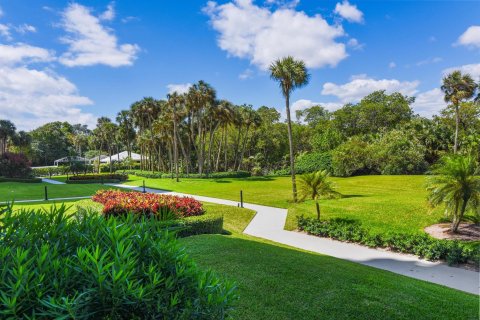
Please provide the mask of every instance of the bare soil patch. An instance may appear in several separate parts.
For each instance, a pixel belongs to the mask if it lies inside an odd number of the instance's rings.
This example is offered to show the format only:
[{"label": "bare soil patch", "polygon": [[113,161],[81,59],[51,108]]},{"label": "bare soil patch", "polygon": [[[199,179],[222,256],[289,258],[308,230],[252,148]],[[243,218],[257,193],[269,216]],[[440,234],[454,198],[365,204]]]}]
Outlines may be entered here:
[{"label": "bare soil patch", "polygon": [[455,240],[472,241],[476,241],[480,240],[480,226],[475,224],[469,223],[461,223],[458,229],[458,233],[452,233],[450,229],[450,224],[444,223],[429,226],[424,229],[428,234],[435,238],[440,239]]}]

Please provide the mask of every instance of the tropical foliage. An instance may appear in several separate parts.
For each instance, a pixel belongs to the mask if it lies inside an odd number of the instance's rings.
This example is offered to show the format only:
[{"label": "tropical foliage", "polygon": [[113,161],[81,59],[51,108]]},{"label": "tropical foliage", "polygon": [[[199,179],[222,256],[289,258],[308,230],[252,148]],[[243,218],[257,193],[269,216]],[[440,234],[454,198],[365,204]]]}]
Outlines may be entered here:
[{"label": "tropical foliage", "polygon": [[428,190],[430,191],[429,200],[432,206],[445,205],[447,215],[452,218],[452,224],[451,228],[452,232],[457,232],[459,225],[467,211],[470,209],[475,216],[480,217],[480,168],[478,163],[475,158],[469,155],[456,155],[444,157],[441,161],[432,171],[434,175],[429,178],[429,185]]},{"label": "tropical foliage", "polygon": [[300,199],[303,200],[309,198],[315,201],[317,215],[317,219],[320,220],[320,208],[318,200],[324,198],[332,198],[339,197],[342,195],[336,191],[333,182],[328,180],[329,174],[326,170],[305,174],[300,177],[300,187],[299,191]]},{"label": "tropical foliage", "polygon": [[114,190],[99,190],[92,198],[93,201],[100,203],[104,205],[103,214],[107,216],[120,216],[132,213],[138,215],[150,217],[156,217],[163,220],[161,216],[167,210],[173,213],[175,218],[203,215],[204,211],[201,202],[189,197],[182,197],[170,195],[165,195],[148,193],[130,192],[126,192]]}]

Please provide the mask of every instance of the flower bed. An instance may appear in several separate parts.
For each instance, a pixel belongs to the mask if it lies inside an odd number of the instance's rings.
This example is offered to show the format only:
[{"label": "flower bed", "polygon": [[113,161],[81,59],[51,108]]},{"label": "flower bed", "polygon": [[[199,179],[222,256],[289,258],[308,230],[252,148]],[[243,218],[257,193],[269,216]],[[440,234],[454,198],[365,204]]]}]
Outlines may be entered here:
[{"label": "flower bed", "polygon": [[92,198],[93,201],[104,204],[103,213],[108,216],[114,216],[123,215],[127,213],[131,213],[151,216],[161,214],[166,210],[173,212],[177,218],[181,218],[200,215],[204,214],[202,203],[190,197],[182,197],[170,195],[164,195],[147,193],[131,192],[126,192],[115,190],[99,190]]}]

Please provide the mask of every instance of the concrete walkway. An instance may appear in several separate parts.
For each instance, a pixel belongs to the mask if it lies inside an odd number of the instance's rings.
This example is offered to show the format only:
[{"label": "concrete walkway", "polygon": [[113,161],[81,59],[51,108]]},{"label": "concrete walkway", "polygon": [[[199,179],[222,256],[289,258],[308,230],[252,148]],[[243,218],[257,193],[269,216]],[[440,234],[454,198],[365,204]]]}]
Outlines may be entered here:
[{"label": "concrete walkway", "polygon": [[61,185],[66,184],[66,183],[51,179],[45,178],[41,178],[42,180],[42,182],[58,185]]},{"label": "concrete walkway", "polygon": [[[378,249],[374,249],[351,243],[347,243],[297,232],[284,230],[287,214],[287,209],[277,208],[245,203],[244,207],[258,212],[243,233],[294,247],[342,259],[385,270],[413,278],[438,284],[470,293],[479,295],[479,273],[461,268],[451,267],[442,262],[430,262],[414,256]],[[201,201],[233,206],[238,206],[238,202],[215,198],[185,194],[154,189],[146,188],[146,192],[172,194],[182,196],[189,196]],[[139,191],[144,190],[140,187],[117,184],[111,184],[111,186]]]}]

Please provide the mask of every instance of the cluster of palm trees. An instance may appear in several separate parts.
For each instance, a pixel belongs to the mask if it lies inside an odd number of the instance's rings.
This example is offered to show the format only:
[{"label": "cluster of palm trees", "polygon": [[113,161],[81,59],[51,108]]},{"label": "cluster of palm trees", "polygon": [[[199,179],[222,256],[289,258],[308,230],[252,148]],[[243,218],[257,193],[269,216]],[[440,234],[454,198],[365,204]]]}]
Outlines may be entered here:
[{"label": "cluster of palm trees", "polygon": [[217,99],[215,90],[207,83],[201,80],[190,87],[188,92],[182,94],[175,92],[168,94],[166,100],[159,100],[149,97],[133,103],[128,110],[122,110],[117,115],[115,124],[108,118],[103,117],[98,119],[96,128],[92,132],[89,143],[98,150],[107,151],[110,155],[123,146],[130,155],[135,146],[142,156],[140,164],[142,170],[165,172],[172,172],[178,178],[180,173],[197,173],[205,176],[215,171],[241,170],[246,156],[246,151],[254,130],[261,124],[261,118],[251,105],[243,105],[237,106],[228,101]]},{"label": "cluster of palm trees", "polygon": [[29,146],[31,141],[31,137],[24,131],[16,131],[16,127],[12,122],[8,120],[4,120],[0,119],[0,157],[6,153],[9,148],[9,143],[14,146],[21,151],[25,148]]}]

